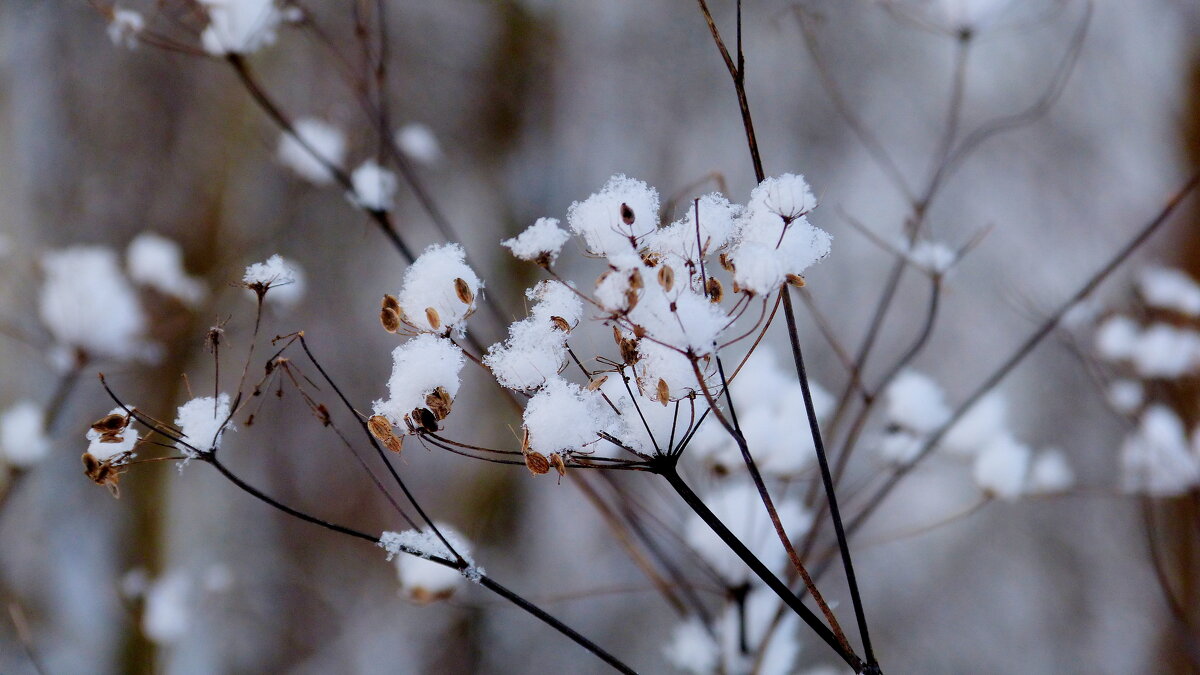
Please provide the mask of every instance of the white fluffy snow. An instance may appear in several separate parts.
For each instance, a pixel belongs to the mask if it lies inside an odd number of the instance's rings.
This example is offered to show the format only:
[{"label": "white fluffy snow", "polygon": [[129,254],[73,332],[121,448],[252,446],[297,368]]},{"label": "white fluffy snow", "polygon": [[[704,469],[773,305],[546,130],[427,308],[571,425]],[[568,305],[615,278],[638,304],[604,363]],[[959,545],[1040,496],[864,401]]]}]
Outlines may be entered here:
[{"label": "white fluffy snow", "polygon": [[389,399],[375,401],[373,405],[374,414],[385,416],[394,425],[402,429],[406,428],[405,419],[414,409],[426,407],[426,397],[439,387],[443,388],[451,397],[455,396],[461,384],[460,373],[465,361],[462,350],[447,339],[430,334],[420,334],[392,350],[393,368],[388,384]]},{"label": "white fluffy snow", "polygon": [[620,428],[615,414],[598,392],[585,390],[560,378],[551,378],[529,401],[523,414],[524,426],[528,430],[531,449],[546,455],[556,451],[562,453],[588,450],[588,446],[599,441],[598,433],[602,431],[611,432]]},{"label": "white fluffy snow", "polygon": [[[582,202],[574,202],[567,211],[567,223],[572,232],[584,238],[588,252],[609,257],[616,254],[633,251],[639,248],[641,239],[656,231],[658,222],[659,198],[657,191],[641,181],[629,178],[623,175],[615,175],[598,191]],[[631,243],[631,236],[638,244]],[[623,203],[627,208],[623,215]]]},{"label": "white fluffy snow", "polygon": [[993,440],[976,456],[973,468],[973,477],[977,485],[985,492],[1007,501],[1016,500],[1025,493],[1032,460],[1032,449],[1015,440],[1012,436],[1005,434]]},{"label": "white fluffy snow", "polygon": [[44,430],[44,411],[36,404],[28,400],[18,402],[0,414],[0,465],[4,464],[23,469],[29,468],[43,459],[50,451],[50,440]]},{"label": "white fluffy snow", "polygon": [[941,387],[931,378],[921,373],[910,370],[897,375],[885,392],[889,420],[903,428],[923,434],[927,434],[936,430],[950,418],[951,411],[945,399],[945,394]]},{"label": "white fluffy snow", "polygon": [[263,300],[282,307],[294,306],[303,296],[305,288],[303,271],[296,263],[275,253],[264,262],[252,264],[245,269],[242,281],[247,285],[261,285],[269,289]]},{"label": "white fluffy snow", "polygon": [[433,164],[442,158],[442,150],[437,138],[429,127],[423,124],[415,123],[409,123],[400,128],[395,135],[396,144],[405,155],[418,162],[425,164]]},{"label": "white fluffy snow", "polygon": [[107,28],[107,35],[115,46],[131,49],[137,47],[139,35],[145,29],[145,21],[142,15],[136,11],[113,6],[112,11],[112,16]]},{"label": "white fluffy snow", "polygon": [[526,293],[535,302],[528,318],[510,325],[508,339],[489,348],[484,362],[503,386],[519,390],[532,390],[542,385],[546,380],[555,376],[567,364],[566,342],[570,334],[554,321],[556,317],[566,323],[568,327],[574,327],[581,319],[583,310],[582,303],[573,290],[556,281],[543,281]]},{"label": "white fluffy snow", "polygon": [[1200,482],[1200,458],[1195,447],[1190,447],[1183,423],[1175,412],[1163,405],[1150,405],[1143,413],[1138,428],[1126,438],[1121,449],[1121,485],[1125,491],[1161,497],[1175,496],[1186,493]]},{"label": "white fluffy snow", "polygon": [[221,428],[230,416],[230,396],[222,392],[217,398],[209,397],[194,398],[178,408],[175,424],[182,432],[187,445],[180,447],[189,457],[195,453],[208,453],[220,447],[221,438],[225,432],[235,430],[234,424],[230,423]]},{"label": "white fluffy snow", "polygon": [[300,118],[293,123],[295,135],[285,132],[281,134],[277,154],[280,162],[299,176],[316,185],[327,185],[335,179],[329,165],[340,168],[345,160],[346,148],[346,140],[342,130],[328,123],[314,118]]},{"label": "white fluffy snow", "polygon": [[187,274],[184,268],[182,250],[177,242],[156,234],[147,232],[139,235],[132,240],[126,252],[127,267],[131,278],[134,282],[154,289],[162,294],[176,298],[187,305],[195,307],[207,296],[207,289],[202,281]]},{"label": "white fluffy snow", "polygon": [[529,261],[536,261],[544,256],[551,264],[555,261],[564,244],[569,240],[571,235],[560,227],[558,219],[550,218],[539,218],[536,222],[516,237],[502,241],[502,245],[510,249],[513,255],[519,259]]},{"label": "white fluffy snow", "polygon": [[[86,432],[86,439],[90,442],[86,452],[96,459],[102,461],[132,452],[139,439],[139,433],[135,427],[135,422],[131,419],[127,427],[118,436],[122,439],[118,442],[107,442],[102,439],[102,434],[96,430],[90,429]],[[127,414],[124,408],[116,407],[107,414],[119,414],[123,416]],[[133,405],[128,407],[133,410]]]},{"label": "white fluffy snow", "polygon": [[282,15],[275,0],[198,0],[208,15],[209,22],[201,34],[202,47],[211,55],[243,54],[252,53],[275,42],[277,26],[282,22]]},{"label": "white fluffy snow", "polygon": [[1138,290],[1148,306],[1157,308],[1170,310],[1192,317],[1200,315],[1200,285],[1183,271],[1165,267],[1153,266],[1142,269],[1136,282]]},{"label": "white fluffy snow", "polygon": [[435,557],[455,561],[455,556],[433,532],[410,530],[399,532],[385,532],[381,535],[379,545],[387,551],[387,560],[396,560],[397,571],[401,587],[412,600],[419,602],[426,602],[447,597],[463,584],[464,580],[478,581],[484,571],[476,566],[470,554],[470,547],[465,538],[453,528],[443,523],[436,523],[437,528],[458,554],[466,561],[468,566],[462,571],[433,562],[429,559]]},{"label": "white fluffy snow", "polygon": [[351,180],[354,191],[351,197],[352,201],[365,209],[376,211],[388,211],[393,208],[395,194],[398,187],[398,180],[393,172],[382,167],[373,160],[367,160],[357,167],[351,175]]},{"label": "white fluffy snow", "polygon": [[[404,313],[403,319],[419,330],[441,334],[451,330],[461,335],[466,331],[466,319],[475,309],[477,300],[483,284],[476,274],[465,262],[465,252],[460,244],[449,243],[428,247],[406,271],[397,298]],[[463,279],[470,293],[470,303],[464,303],[456,288],[456,279]],[[437,324],[436,328],[430,321],[429,308],[436,312]]]}]

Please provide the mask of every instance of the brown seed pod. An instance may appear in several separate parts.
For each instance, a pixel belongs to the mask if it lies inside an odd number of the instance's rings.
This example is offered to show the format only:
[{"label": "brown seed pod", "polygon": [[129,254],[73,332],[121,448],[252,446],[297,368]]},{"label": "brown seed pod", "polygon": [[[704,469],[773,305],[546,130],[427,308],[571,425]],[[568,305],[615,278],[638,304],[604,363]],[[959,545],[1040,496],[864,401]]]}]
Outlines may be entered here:
[{"label": "brown seed pod", "polygon": [[639,356],[637,346],[637,342],[634,340],[623,339],[620,343],[620,351],[623,362],[631,366],[636,364],[639,360]]},{"label": "brown seed pod", "polygon": [[427,407],[439,421],[445,419],[449,414],[451,410],[453,401],[449,393],[443,387],[437,387],[434,391],[426,396],[426,401]]},{"label": "brown seed pod", "polygon": [[433,433],[439,430],[437,418],[433,412],[426,408],[415,408],[410,415],[411,418],[419,431]]},{"label": "brown seed pod", "polygon": [[401,324],[399,314],[393,308],[387,307],[382,307],[380,314],[380,320],[381,324],[386,331],[393,334],[399,331]]},{"label": "brown seed pod", "polygon": [[790,274],[790,273],[786,275],[787,283],[793,286],[798,288],[803,287],[806,285],[805,279],[801,276],[796,274]]},{"label": "brown seed pod", "polygon": [[427,307],[425,310],[426,318],[432,330],[436,331],[440,330],[442,324],[437,310],[432,307]]},{"label": "brown seed pod", "polygon": [[644,288],[644,282],[639,269],[635,269],[630,273],[629,282],[629,287],[633,290],[639,290]]},{"label": "brown seed pod", "polygon": [[550,318],[551,322],[556,329],[566,333],[570,333],[571,328],[568,322],[562,317],[553,314]]},{"label": "brown seed pod", "polygon": [[654,267],[658,265],[661,260],[660,254],[647,250],[643,250],[640,254],[644,264],[649,267]]},{"label": "brown seed pod", "polygon": [[644,337],[647,333],[645,327],[639,324],[635,324],[633,327],[633,333],[636,339],[640,339]]},{"label": "brown seed pod", "polygon": [[96,484],[106,486],[115,498],[119,498],[119,489],[118,485],[122,471],[119,465],[114,465],[114,458],[107,459],[102,461],[97,459],[89,453],[85,452],[81,458],[83,463],[86,476]]},{"label": "brown seed pod", "polygon": [[91,425],[91,429],[104,434],[116,433],[122,431],[128,424],[128,417],[119,413],[112,413],[102,418]]},{"label": "brown seed pod", "polygon": [[632,311],[637,306],[639,299],[639,295],[637,289],[631,288],[625,292],[625,305],[626,303],[625,312]]},{"label": "brown seed pod", "polygon": [[622,221],[625,225],[632,225],[635,221],[635,214],[632,208],[625,203],[620,204],[620,214]]},{"label": "brown seed pod", "polygon": [[657,383],[656,392],[658,400],[663,406],[667,406],[670,401],[670,394],[668,385],[665,380],[660,378]]},{"label": "brown seed pod", "polygon": [[387,446],[389,439],[395,438],[392,424],[383,415],[375,415],[367,419],[367,427],[372,436]]},{"label": "brown seed pod", "polygon": [[590,381],[586,388],[589,391],[596,391],[607,381],[608,377],[606,374],[596,379]]},{"label": "brown seed pod", "polygon": [[461,278],[456,278],[454,281],[456,295],[463,304],[470,305],[474,302],[474,294],[466,281]]},{"label": "brown seed pod", "polygon": [[719,261],[722,268],[731,273],[735,272],[735,268],[733,263],[726,252],[719,255]]},{"label": "brown seed pod", "polygon": [[716,303],[720,303],[723,298],[723,288],[719,280],[713,277],[709,277],[707,284],[707,291],[711,302]]},{"label": "brown seed pod", "polygon": [[620,330],[619,326],[614,324],[612,328],[613,328],[613,334],[615,343],[619,346],[624,338]]},{"label": "brown seed pod", "polygon": [[558,473],[560,478],[566,475],[566,466],[562,456],[556,452],[550,454],[548,460],[550,464]]},{"label": "brown seed pod", "polygon": [[674,282],[674,273],[671,267],[667,265],[663,265],[659,270],[658,275],[658,281],[663,290],[669,292],[672,290]]},{"label": "brown seed pod", "polygon": [[540,475],[548,473],[550,468],[549,460],[543,455],[535,451],[526,452],[524,457],[525,463],[532,475]]},{"label": "brown seed pod", "polygon": [[401,312],[400,305],[397,298],[394,296],[389,294],[385,294],[382,299],[381,308],[386,309],[391,309],[399,315]]}]

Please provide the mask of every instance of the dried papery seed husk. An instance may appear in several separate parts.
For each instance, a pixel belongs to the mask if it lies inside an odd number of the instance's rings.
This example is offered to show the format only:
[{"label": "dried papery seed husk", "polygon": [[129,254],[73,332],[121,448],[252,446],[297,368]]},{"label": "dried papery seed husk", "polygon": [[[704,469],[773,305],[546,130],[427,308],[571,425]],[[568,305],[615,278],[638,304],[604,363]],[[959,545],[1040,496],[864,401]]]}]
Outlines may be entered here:
[{"label": "dried papery seed husk", "polygon": [[439,421],[445,419],[449,414],[451,410],[453,401],[449,393],[442,387],[437,387],[434,391],[426,396],[426,401],[427,407]]},{"label": "dried papery seed husk", "polygon": [[550,469],[550,464],[547,458],[539,452],[533,451],[525,453],[524,457],[525,463],[532,475],[540,475],[548,473]]},{"label": "dried papery seed husk", "polygon": [[110,443],[115,444],[124,442],[124,437],[117,432],[106,432],[101,434],[98,440],[102,443]]},{"label": "dried papery seed husk", "polygon": [[790,273],[786,275],[787,283],[795,287],[800,288],[806,285],[805,279],[799,275]]},{"label": "dried papery seed husk", "polygon": [[714,277],[709,277],[707,284],[707,291],[711,302],[716,303],[720,303],[723,298],[723,288],[719,280]]},{"label": "dried papery seed husk", "polygon": [[529,431],[528,428],[523,428],[523,432],[522,437],[521,446],[520,450],[523,455],[529,452],[531,444]]},{"label": "dried papery seed husk", "polygon": [[112,413],[100,419],[91,425],[91,429],[103,433],[109,433],[118,432],[124,429],[127,425],[128,421],[128,417],[119,413]]},{"label": "dried papery seed husk", "polygon": [[381,304],[381,309],[390,309],[397,313],[397,315],[401,314],[400,305],[397,298],[394,296],[386,293],[383,297]]},{"label": "dried papery seed husk", "polygon": [[629,279],[629,288],[635,290],[641,290],[644,286],[644,282],[640,270],[635,268],[630,274]]},{"label": "dried papery seed husk", "polygon": [[632,208],[623,202],[620,206],[620,214],[622,221],[625,225],[632,225],[635,221],[636,216]]},{"label": "dried papery seed husk", "polygon": [[720,266],[728,272],[732,273],[736,270],[732,261],[729,257],[727,253],[720,253],[719,258]]},{"label": "dried papery seed husk", "polygon": [[441,329],[441,321],[437,310],[432,307],[427,307],[425,310],[426,318],[432,330],[436,331]]},{"label": "dried papery seed husk", "polygon": [[620,346],[624,338],[620,330],[619,326],[613,324],[613,334],[615,343]]},{"label": "dried papery seed husk", "polygon": [[586,388],[589,391],[596,391],[607,381],[608,377],[606,374],[596,379],[590,381]]},{"label": "dried papery seed husk", "polygon": [[647,333],[645,327],[639,324],[633,324],[633,333],[636,339],[640,339],[644,337]]},{"label": "dried papery seed husk", "polygon": [[672,290],[674,282],[674,273],[672,268],[668,265],[664,265],[659,269],[658,276],[658,282],[665,292],[669,292]]},{"label": "dried papery seed husk", "polygon": [[393,334],[398,332],[401,325],[399,313],[395,309],[388,307],[383,307],[380,313],[380,320],[381,324],[386,331]]},{"label": "dried papery seed husk", "polygon": [[665,380],[660,378],[657,383],[656,392],[658,400],[664,407],[667,406],[670,400],[670,394],[668,385]]},{"label": "dried papery seed husk", "polygon": [[732,292],[735,294],[738,294],[742,292],[742,290],[736,280],[731,283]]},{"label": "dried papery seed husk", "polygon": [[640,254],[644,264],[649,267],[654,267],[658,265],[661,260],[661,256],[656,252],[645,250]]},{"label": "dried papery seed husk", "polygon": [[461,278],[455,278],[454,284],[456,295],[463,304],[470,305],[474,302],[474,296],[473,292],[466,281]]},{"label": "dried papery seed husk", "polygon": [[571,329],[570,325],[565,318],[556,315],[552,315],[550,318],[552,325],[559,330],[566,333],[570,333]]},{"label": "dried papery seed husk", "polygon": [[424,408],[415,408],[411,414],[412,419],[417,426],[419,430],[432,433],[439,431],[438,421],[434,413],[428,409]]},{"label": "dried papery seed husk", "polygon": [[560,478],[566,475],[566,466],[562,456],[556,452],[550,454],[548,460],[550,464],[559,474]]},{"label": "dried papery seed husk", "polygon": [[625,301],[626,306],[624,312],[632,311],[637,306],[639,299],[639,295],[636,289],[631,288],[625,292]]},{"label": "dried papery seed husk", "polygon": [[90,479],[95,481],[101,467],[101,463],[94,456],[87,452],[84,452],[81,457],[82,462],[85,470],[85,475]]},{"label": "dried papery seed husk", "polygon": [[385,417],[381,415],[374,415],[367,419],[367,427],[372,436],[378,440],[383,441],[390,436],[394,435],[393,427],[389,420]]},{"label": "dried papery seed husk", "polygon": [[639,360],[637,345],[635,340],[622,339],[620,343],[620,351],[623,362],[631,366],[636,364]]}]

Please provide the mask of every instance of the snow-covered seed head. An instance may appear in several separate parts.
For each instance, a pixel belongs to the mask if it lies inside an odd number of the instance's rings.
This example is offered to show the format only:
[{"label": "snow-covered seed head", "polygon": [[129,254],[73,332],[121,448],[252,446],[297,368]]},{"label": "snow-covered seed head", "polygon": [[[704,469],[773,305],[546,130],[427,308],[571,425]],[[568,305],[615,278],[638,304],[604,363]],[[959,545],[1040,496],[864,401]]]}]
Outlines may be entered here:
[{"label": "snow-covered seed head", "polygon": [[658,276],[658,281],[660,285],[665,292],[669,292],[672,290],[674,283],[674,273],[672,269],[669,265],[664,265],[659,269]]},{"label": "snow-covered seed head", "polygon": [[804,277],[796,274],[789,273],[786,276],[787,283],[795,287],[800,288],[805,286],[806,284]]},{"label": "snow-covered seed head", "polygon": [[400,453],[402,450],[402,438],[396,435],[390,422],[383,415],[374,415],[368,419],[367,424],[369,430],[373,437],[380,441],[387,449],[395,453]]},{"label": "snow-covered seed head", "polygon": [[707,286],[706,288],[710,301],[716,304],[721,302],[723,298],[723,287],[719,280],[714,277],[710,277],[707,282]]},{"label": "snow-covered seed head", "polygon": [[550,469],[550,462],[545,456],[535,451],[531,451],[524,454],[525,464],[532,475],[540,475],[548,473]]},{"label": "snow-covered seed head", "polygon": [[670,396],[669,387],[666,381],[660,378],[657,383],[656,392],[658,400],[663,406],[667,406],[670,401]]},{"label": "snow-covered seed head", "polygon": [[439,314],[435,308],[431,307],[427,307],[425,310],[426,320],[434,331],[440,330],[441,326],[441,322]]},{"label": "snow-covered seed head", "polygon": [[461,278],[455,278],[454,283],[456,295],[461,302],[469,306],[474,302],[474,294],[467,282]]},{"label": "snow-covered seed head", "polygon": [[625,203],[623,201],[620,206],[620,214],[623,224],[632,226],[635,221],[635,214],[632,208]]},{"label": "snow-covered seed head", "polygon": [[589,391],[595,391],[601,388],[608,378],[608,375],[604,375],[599,378],[590,381],[586,388]]},{"label": "snow-covered seed head", "polygon": [[428,408],[438,420],[443,420],[450,414],[453,401],[452,398],[446,390],[442,387],[437,387],[434,391],[426,396],[426,404]]}]

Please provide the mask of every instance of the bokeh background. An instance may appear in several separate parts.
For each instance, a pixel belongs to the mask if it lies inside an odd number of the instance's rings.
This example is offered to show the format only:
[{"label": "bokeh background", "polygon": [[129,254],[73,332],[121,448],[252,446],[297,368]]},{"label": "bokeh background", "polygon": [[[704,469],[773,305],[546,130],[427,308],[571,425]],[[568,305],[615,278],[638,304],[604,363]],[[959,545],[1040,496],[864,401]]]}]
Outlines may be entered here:
[{"label": "bokeh background", "polygon": [[[312,188],[278,166],[277,131],[221,61],[153,49],[113,47],[101,12],[83,2],[0,2],[0,318],[0,407],[24,398],[47,402],[58,385],[35,313],[41,252],[77,243],[125,246],[138,232],[159,232],[183,244],[187,267],[214,291],[200,312],[160,301],[154,325],[167,350],[156,366],[116,364],[102,368],[127,400],[167,418],[191,388],[209,392],[214,370],[202,344],[206,327],[225,319],[231,355],[244,350],[254,305],[234,285],[244,266],[278,252],[300,263],[308,280],[305,298],[291,310],[267,312],[266,332],[304,330],[329,370],[361,408],[383,395],[395,338],[377,328],[378,297],[399,287],[405,264],[337,188]],[[425,608],[402,599],[380,551],[287,519],[238,492],[205,465],[140,467],[125,477],[119,501],[80,475],[84,429],[111,406],[91,373],[84,374],[56,415],[53,454],[11,487],[0,512],[0,602],[22,606],[39,659],[50,673],[153,672],[435,673],[604,672],[601,664],[517,610],[475,588]],[[715,173],[738,202],[755,184],[732,87],[696,4],[685,0],[554,2],[534,0],[420,2],[386,1],[391,41],[387,88],[394,122],[426,124],[440,141],[444,156],[418,168],[421,179],[467,246],[491,297],[518,320],[537,270],[512,259],[496,242],[592,193],[614,172],[642,178],[668,196]],[[891,673],[1193,673],[1198,662],[1195,635],[1170,617],[1149,563],[1139,501],[1114,494],[1121,427],[1070,348],[1052,339],[1003,383],[1021,437],[1066,451],[1081,486],[1071,497],[997,504],[917,537],[887,538],[970,505],[974,489],[960,470],[933,468],[916,472],[862,534],[857,561],[878,653]],[[940,323],[919,365],[959,399],[1159,208],[1196,165],[1200,10],[1183,0],[1096,3],[1070,74],[1045,113],[981,146],[943,188],[927,215],[932,235],[958,246],[989,230],[948,282]],[[834,253],[807,274],[810,291],[838,334],[855,343],[890,267],[890,257],[848,225],[851,218],[888,237],[899,237],[909,207],[822,84],[822,70],[914,186],[927,181],[945,128],[959,25],[974,28],[961,113],[963,129],[1028,107],[1047,92],[1088,8],[1078,1],[768,2],[745,6],[747,85],[768,174],[803,172],[823,204],[812,222],[834,234]],[[401,468],[430,511],[471,537],[487,570],[646,672],[670,671],[660,652],[675,620],[570,481],[534,480],[524,471],[473,462],[409,445]],[[400,528],[365,477],[292,395],[283,397],[226,440],[226,460],[273,495],[369,531]],[[352,158],[373,154],[373,132],[328,50],[300,31],[285,28],[275,45],[249,58],[265,85],[290,113],[334,121],[349,132]],[[131,570],[188,576],[193,588],[184,636],[157,642],[141,630],[139,605],[122,594]],[[462,440],[509,439],[519,423],[482,379],[467,381],[450,421]],[[1193,612],[1199,606],[1193,507],[1158,532]],[[1195,206],[1132,261],[1157,260],[1200,272]],[[910,274],[884,332],[879,362],[895,357],[917,329],[925,299],[922,280]],[[417,251],[442,239],[409,190],[400,188],[398,227]],[[342,53],[358,58],[348,2],[309,7]],[[836,390],[846,375],[811,325],[802,321],[814,377]],[[0,673],[34,672],[6,615],[0,619]],[[682,512],[650,479],[628,480],[673,523]],[[797,669],[837,665],[825,648],[807,637]],[[1102,287],[1102,300],[1119,306],[1131,294],[1123,271]],[[481,314],[471,328],[487,344],[504,332]],[[732,34],[733,4],[714,0],[713,15]],[[798,6],[809,16],[817,56],[805,42]],[[860,477],[882,469],[864,454]],[[831,595],[850,608],[833,575]]]}]

